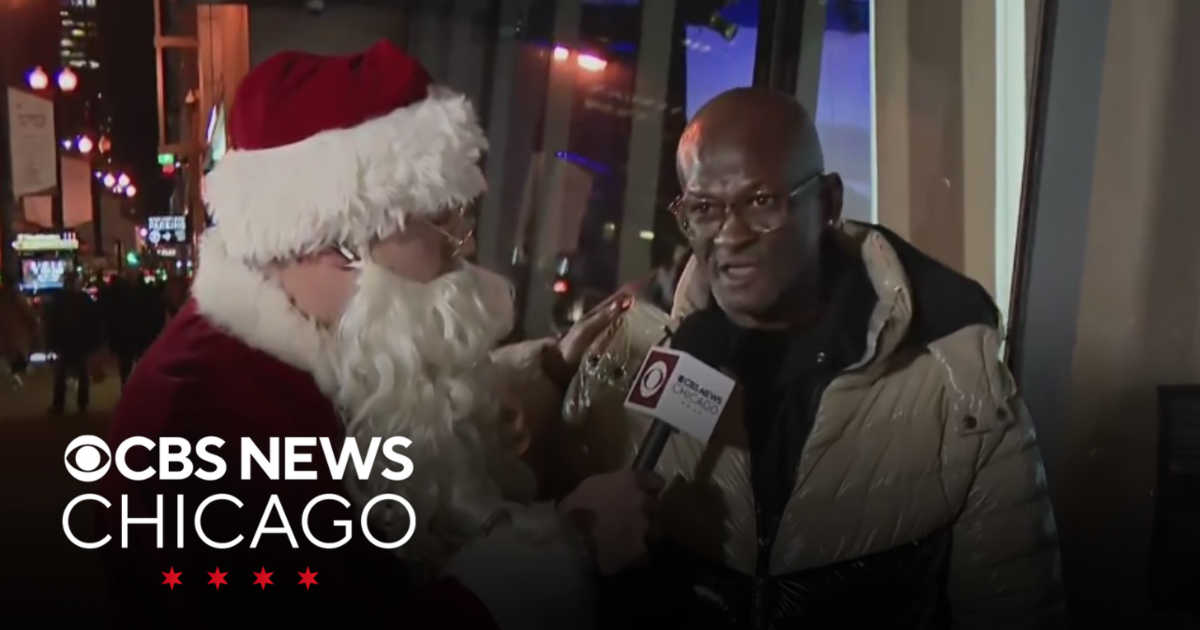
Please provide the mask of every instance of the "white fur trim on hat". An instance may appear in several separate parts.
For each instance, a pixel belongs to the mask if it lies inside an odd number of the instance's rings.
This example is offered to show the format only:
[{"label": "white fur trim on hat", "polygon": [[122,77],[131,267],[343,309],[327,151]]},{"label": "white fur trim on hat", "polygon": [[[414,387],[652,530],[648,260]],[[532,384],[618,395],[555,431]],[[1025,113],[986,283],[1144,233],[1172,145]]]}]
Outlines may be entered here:
[{"label": "white fur trim on hat", "polygon": [[263,150],[231,151],[217,165],[205,181],[205,200],[216,225],[221,227],[229,255],[254,264],[286,259],[334,245],[358,248],[395,232],[409,216],[428,215],[472,201],[486,190],[486,181],[477,163],[488,144],[471,105],[463,96],[432,86],[428,98],[353,128],[324,132],[292,145]]},{"label": "white fur trim on hat", "polygon": [[329,354],[330,336],[318,324],[295,307],[282,287],[259,270],[233,258],[226,248],[224,229],[211,229],[204,234],[199,250],[199,264],[191,289],[199,313],[214,325],[249,345],[312,375],[318,386],[328,394],[336,390],[336,377],[329,362],[323,359]]}]

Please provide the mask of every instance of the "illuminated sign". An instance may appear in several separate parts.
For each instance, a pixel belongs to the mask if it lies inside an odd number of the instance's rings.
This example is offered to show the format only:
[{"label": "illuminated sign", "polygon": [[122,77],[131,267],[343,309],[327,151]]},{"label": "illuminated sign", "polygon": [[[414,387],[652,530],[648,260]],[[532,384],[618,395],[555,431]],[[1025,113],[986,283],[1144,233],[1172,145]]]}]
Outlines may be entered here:
[{"label": "illuminated sign", "polygon": [[226,125],[226,117],[224,104],[217,104],[210,112],[206,133],[206,141],[208,145],[207,163],[210,168],[222,159],[227,150]]},{"label": "illuminated sign", "polygon": [[36,252],[77,250],[81,247],[75,232],[65,232],[58,234],[18,234],[16,239],[13,243],[14,250],[18,252]]},{"label": "illuminated sign", "polygon": [[178,251],[174,248],[165,247],[161,247],[156,250],[156,254],[161,257],[173,258],[178,256]]},{"label": "illuminated sign", "polygon": [[169,216],[161,216],[149,217],[147,221],[147,231],[146,238],[152,245],[179,243],[185,243],[187,239],[187,232],[186,217],[179,215],[171,215]]}]

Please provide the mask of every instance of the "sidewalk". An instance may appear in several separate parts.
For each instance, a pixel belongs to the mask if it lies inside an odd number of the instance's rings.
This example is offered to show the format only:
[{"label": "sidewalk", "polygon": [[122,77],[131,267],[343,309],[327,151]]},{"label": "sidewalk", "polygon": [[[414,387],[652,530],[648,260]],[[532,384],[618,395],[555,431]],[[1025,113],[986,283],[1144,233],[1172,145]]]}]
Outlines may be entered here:
[{"label": "sidewalk", "polygon": [[[46,417],[52,399],[53,373],[52,364],[30,366],[29,374],[24,378],[25,384],[20,388],[14,388],[11,379],[7,373],[0,374],[0,421],[26,420]],[[120,387],[114,367],[107,369],[107,378],[101,383],[92,382],[91,386],[89,415],[107,415],[115,406],[120,394]],[[75,394],[73,389],[68,392],[65,416],[75,414]]]},{"label": "sidewalk", "polygon": [[[70,618],[90,610],[89,627],[107,628],[105,609],[107,604],[100,552],[72,547],[63,534],[63,511],[73,498],[96,489],[68,476],[62,464],[69,444],[77,435],[107,435],[110,412],[120,393],[115,374],[100,385],[92,384],[92,408],[86,418],[74,414],[73,399],[68,397],[67,411],[62,417],[46,417],[52,393],[52,368],[44,365],[31,372],[23,389],[13,391],[7,372],[0,374],[0,505],[6,517],[0,520],[0,552],[6,570],[0,573],[0,599],[5,605],[4,619]],[[95,540],[94,522],[95,506],[88,505],[71,516],[72,529],[84,540]],[[51,589],[62,595],[61,602],[70,610],[56,615],[47,602]],[[22,625],[18,622],[7,627],[51,627],[50,620],[38,625],[30,621]]]}]

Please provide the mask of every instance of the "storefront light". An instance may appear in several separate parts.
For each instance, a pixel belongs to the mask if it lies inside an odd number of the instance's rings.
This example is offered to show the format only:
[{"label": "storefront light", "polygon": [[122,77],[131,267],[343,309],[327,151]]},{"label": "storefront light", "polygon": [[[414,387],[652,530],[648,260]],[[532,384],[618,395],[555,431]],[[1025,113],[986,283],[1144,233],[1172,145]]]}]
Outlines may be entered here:
[{"label": "storefront light", "polygon": [[580,69],[590,72],[601,72],[607,67],[607,61],[593,55],[587,54],[580,54],[577,58],[577,64]]}]

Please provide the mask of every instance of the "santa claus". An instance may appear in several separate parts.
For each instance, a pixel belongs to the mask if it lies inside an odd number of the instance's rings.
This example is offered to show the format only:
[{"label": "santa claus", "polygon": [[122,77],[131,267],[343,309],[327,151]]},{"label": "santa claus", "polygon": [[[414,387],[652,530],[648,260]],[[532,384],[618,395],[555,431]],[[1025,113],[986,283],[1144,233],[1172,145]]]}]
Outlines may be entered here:
[{"label": "santa claus", "polygon": [[[606,308],[563,346],[540,341],[494,352],[513,324],[512,292],[506,280],[460,260],[472,237],[470,206],[486,189],[478,163],[487,142],[466,99],[436,85],[416,61],[386,42],[358,55],[332,58],[300,53],[281,53],[252,70],[239,89],[228,120],[233,149],[208,177],[205,195],[215,226],[203,235],[192,299],[144,357],[124,391],[108,440],[114,446],[131,437],[219,437],[230,470],[216,481],[106,476],[102,529],[115,539],[108,546],[117,627],[203,626],[242,614],[268,615],[271,621],[382,621],[405,628],[585,628],[594,625],[593,573],[610,573],[640,559],[649,527],[647,514],[661,481],[626,472],[589,479],[558,505],[536,503],[537,482],[501,409],[502,394],[526,387],[552,361],[568,378],[592,332],[604,329],[616,314]],[[313,439],[308,476],[255,474],[241,479],[243,437],[271,453],[273,438],[328,438],[339,447],[345,435],[364,447],[374,438],[408,437],[412,476],[396,482],[380,474],[387,460],[380,454],[369,479],[360,482],[352,471],[335,480]],[[154,448],[133,448],[124,457],[129,470],[162,468]],[[359,513],[373,496],[396,494],[410,503],[383,502],[366,514],[367,532],[359,531]],[[382,541],[409,540],[392,553],[367,543],[367,533]]]}]

